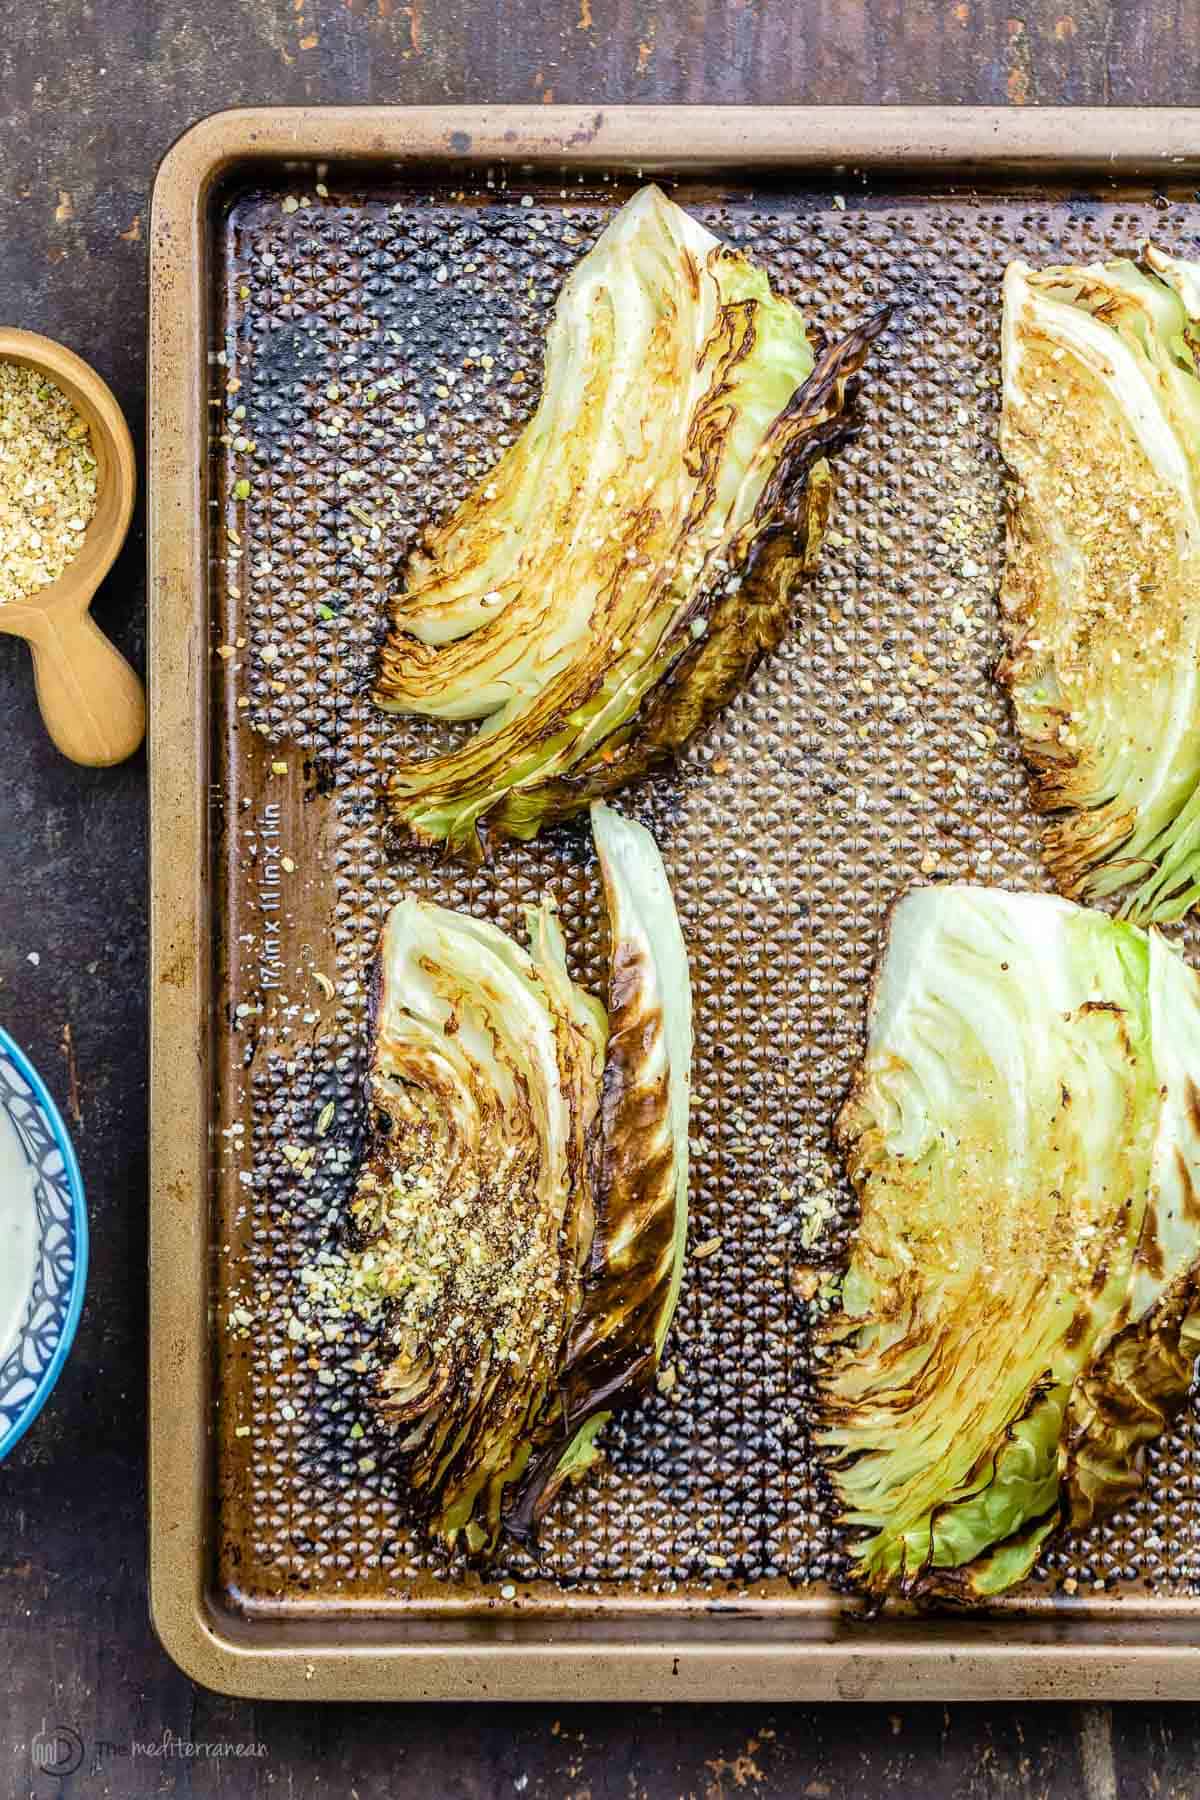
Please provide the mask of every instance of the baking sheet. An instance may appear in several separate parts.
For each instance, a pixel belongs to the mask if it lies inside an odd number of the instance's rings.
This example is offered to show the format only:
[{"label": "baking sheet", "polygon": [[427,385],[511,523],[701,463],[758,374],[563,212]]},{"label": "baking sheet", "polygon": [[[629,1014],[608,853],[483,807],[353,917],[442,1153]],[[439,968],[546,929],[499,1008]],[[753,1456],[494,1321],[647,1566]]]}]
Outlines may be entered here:
[{"label": "baking sheet", "polygon": [[[689,1264],[666,1356],[676,1383],[606,1429],[603,1470],[565,1496],[546,1523],[539,1557],[508,1552],[484,1573],[424,1544],[387,1469],[367,1408],[362,1334],[304,1309],[302,1268],[337,1250],[360,1120],[366,978],[383,914],[406,891],[518,927],[520,906],[550,888],[557,896],[577,978],[602,992],[605,948],[598,880],[585,827],[566,825],[471,870],[389,844],[376,800],[390,759],[450,742],[454,727],[380,716],[366,694],[381,618],[406,543],[471,489],[533,409],[543,333],[558,285],[637,181],[634,174],[489,166],[401,171],[245,168],[228,177],[210,234],[211,325],[204,399],[211,435],[207,517],[214,948],[210,1605],[253,1626],[410,1628],[413,1620],[678,1618],[719,1608],[797,1620],[840,1616],[845,1556],[809,1433],[814,1380],[807,1297],[844,1253],[854,1208],[829,1149],[829,1127],[856,1057],[880,919],[910,881],[972,878],[1046,889],[1014,737],[989,671],[996,655],[1003,482],[997,448],[999,277],[1008,259],[1087,260],[1155,242],[1194,254],[1200,207],[1074,191],[951,193],[832,179],[660,180],[680,203],[759,262],[821,335],[836,334],[889,301],[899,309],[869,364],[860,437],[837,461],[833,521],[816,581],[797,598],[790,637],[674,773],[637,785],[620,802],[659,838],[689,945],[696,1005],[691,1242],[720,1236],[718,1254]],[[1070,1617],[1084,1628],[1115,1616],[1187,1617],[1200,1580],[1193,1476],[1196,1416],[1151,1450],[1146,1496],[1125,1514],[1061,1542],[1001,1615]]]}]

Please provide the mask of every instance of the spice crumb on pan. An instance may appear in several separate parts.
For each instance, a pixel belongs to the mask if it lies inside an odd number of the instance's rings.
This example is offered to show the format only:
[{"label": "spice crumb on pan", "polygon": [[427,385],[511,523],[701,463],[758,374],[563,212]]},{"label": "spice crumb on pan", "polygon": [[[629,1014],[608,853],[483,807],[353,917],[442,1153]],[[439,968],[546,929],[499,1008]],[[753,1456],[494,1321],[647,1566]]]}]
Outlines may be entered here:
[{"label": "spice crumb on pan", "polygon": [[88,426],[62,390],[39,372],[7,360],[0,360],[0,605],[21,600],[58,579],[79,553],[97,501],[97,466]]},{"label": "spice crumb on pan", "polygon": [[790,1277],[790,1286],[795,1297],[805,1303],[809,1303],[815,1299],[821,1284],[821,1276],[819,1270],[808,1266],[798,1265],[792,1271]]}]

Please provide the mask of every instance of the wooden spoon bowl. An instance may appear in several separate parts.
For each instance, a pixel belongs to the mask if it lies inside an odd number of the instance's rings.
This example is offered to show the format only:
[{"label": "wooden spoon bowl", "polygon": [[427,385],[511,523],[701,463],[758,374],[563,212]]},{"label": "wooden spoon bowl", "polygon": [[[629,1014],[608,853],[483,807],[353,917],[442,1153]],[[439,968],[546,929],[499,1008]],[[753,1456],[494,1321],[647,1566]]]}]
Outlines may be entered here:
[{"label": "wooden spoon bowl", "polygon": [[145,733],[145,697],[141,682],[130,665],[94,622],[89,609],[96,590],[111,567],[128,533],[136,492],[136,462],[130,431],[111,389],[91,367],[63,345],[31,332],[0,328],[0,359],[34,369],[56,383],[89,426],[97,467],[97,502],[79,554],[58,579],[23,599],[0,606],[0,631],[26,638],[32,652],[39,705],[50,736],[61,751],[77,763],[99,767],[119,763],[137,750]]}]

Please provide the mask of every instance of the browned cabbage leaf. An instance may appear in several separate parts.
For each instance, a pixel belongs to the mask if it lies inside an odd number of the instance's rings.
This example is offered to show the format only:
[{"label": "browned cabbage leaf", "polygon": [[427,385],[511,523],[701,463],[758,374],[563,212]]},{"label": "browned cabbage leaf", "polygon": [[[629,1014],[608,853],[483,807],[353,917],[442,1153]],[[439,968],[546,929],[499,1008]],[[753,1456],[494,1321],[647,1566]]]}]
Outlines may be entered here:
[{"label": "browned cabbage leaf", "polygon": [[549,1443],[528,1469],[505,1521],[511,1536],[530,1536],[566,1479],[576,1478],[595,1458],[594,1436],[615,1410],[626,1405],[653,1382],[677,1301],[683,1271],[687,1233],[688,1131],[692,1042],[691,993],[686,951],[664,869],[652,837],[601,803],[591,814],[610,918],[609,1035],[602,1091],[596,1230],[585,1273],[582,1301],[567,1334]]},{"label": "browned cabbage leaf", "polygon": [[610,1016],[568,976],[563,938],[550,903],[527,911],[528,951],[490,923],[409,898],[393,909],[383,934],[374,1001],[374,1042],[369,1078],[371,1131],[352,1209],[361,1240],[357,1275],[385,1309],[376,1403],[398,1467],[436,1536],[490,1552],[502,1532],[528,1539],[559,1487],[595,1462],[597,1430],[652,1379],[678,1295],[686,1233],[690,995],[686,954],[662,862],[650,833],[602,806],[592,816],[611,920]]},{"label": "browned cabbage leaf", "polygon": [[1129,915],[1146,921],[1178,918],[1200,899],[1200,386],[1195,355],[1200,342],[1200,266],[1148,250],[1144,260],[1035,270],[1011,264],[1004,284],[1002,449],[1014,476],[1007,562],[1001,599],[1009,650],[997,673],[1010,694],[1038,809],[1050,815],[1043,848],[1058,887],[1071,898],[1101,897],[1126,890]]},{"label": "browned cabbage leaf", "polygon": [[1050,1533],[1124,1504],[1141,1486],[1140,1449],[1160,1431],[1187,1391],[1200,1332],[1200,980],[1160,936],[1055,897],[952,885],[910,891],[896,905],[872,1004],[866,1055],[836,1130],[862,1210],[839,1311],[825,1324],[820,1438],[854,1543],[855,1574],[868,1593],[983,1600],[1026,1576]]},{"label": "browned cabbage leaf", "polygon": [[442,755],[393,767],[387,792],[392,818],[416,839],[478,855],[481,836],[526,838],[670,757],[726,703],[761,655],[781,640],[795,587],[815,565],[829,501],[828,453],[847,436],[849,385],[885,320],[880,314],[814,359],[798,309],[772,293],[765,273],[720,242],[652,186],[623,207],[564,285],[548,336],[541,403],[523,433],[475,493],[409,559],[373,697],[385,710],[485,722],[469,741]]}]

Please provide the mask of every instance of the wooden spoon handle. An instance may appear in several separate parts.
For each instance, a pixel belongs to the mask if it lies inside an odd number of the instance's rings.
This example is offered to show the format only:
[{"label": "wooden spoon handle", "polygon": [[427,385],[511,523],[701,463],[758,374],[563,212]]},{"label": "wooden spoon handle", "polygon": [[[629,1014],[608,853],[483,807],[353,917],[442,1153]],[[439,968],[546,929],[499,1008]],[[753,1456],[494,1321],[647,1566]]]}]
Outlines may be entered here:
[{"label": "wooden spoon handle", "polygon": [[65,613],[58,609],[44,616],[37,630],[28,633],[34,664],[37,693],[43,718],[53,742],[69,759],[86,766],[103,767],[119,763],[134,753],[145,734],[145,699],[143,685],[131,666],[95,623],[88,611]]}]

